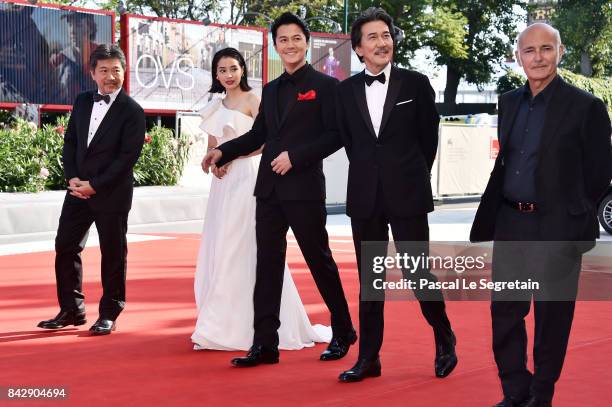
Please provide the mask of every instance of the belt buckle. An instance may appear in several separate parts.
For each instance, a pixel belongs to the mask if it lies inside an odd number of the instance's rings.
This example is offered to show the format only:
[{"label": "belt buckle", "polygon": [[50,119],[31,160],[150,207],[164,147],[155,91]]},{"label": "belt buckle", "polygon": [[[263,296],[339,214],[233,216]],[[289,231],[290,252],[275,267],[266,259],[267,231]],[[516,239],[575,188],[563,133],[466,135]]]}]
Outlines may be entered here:
[{"label": "belt buckle", "polygon": [[524,212],[531,212],[535,211],[535,205],[532,203],[528,203],[518,202],[519,211]]}]

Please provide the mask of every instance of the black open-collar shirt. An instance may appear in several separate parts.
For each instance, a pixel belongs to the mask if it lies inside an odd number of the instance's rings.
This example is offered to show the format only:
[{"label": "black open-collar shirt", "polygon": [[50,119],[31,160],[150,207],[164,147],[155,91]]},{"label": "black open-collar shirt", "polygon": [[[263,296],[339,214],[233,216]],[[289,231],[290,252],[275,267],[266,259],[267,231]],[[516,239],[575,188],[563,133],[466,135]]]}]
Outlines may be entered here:
[{"label": "black open-collar shirt", "polygon": [[283,117],[285,110],[289,105],[291,101],[296,99],[307,72],[311,66],[307,63],[292,74],[290,74],[286,71],[280,76],[279,81],[277,101],[279,118]]},{"label": "black open-collar shirt", "polygon": [[535,174],[537,166],[543,127],[546,117],[546,112],[555,89],[559,81],[558,75],[541,91],[533,98],[528,81],[523,87],[519,106],[514,123],[505,147],[506,151],[504,156],[505,172],[503,194],[510,201],[536,203],[537,199],[535,180]]}]

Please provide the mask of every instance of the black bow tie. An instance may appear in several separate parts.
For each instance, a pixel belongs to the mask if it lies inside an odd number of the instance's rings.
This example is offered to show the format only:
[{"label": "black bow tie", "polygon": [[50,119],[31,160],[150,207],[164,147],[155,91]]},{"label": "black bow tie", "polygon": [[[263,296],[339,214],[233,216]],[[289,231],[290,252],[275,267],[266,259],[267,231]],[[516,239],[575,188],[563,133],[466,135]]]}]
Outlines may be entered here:
[{"label": "black bow tie", "polygon": [[98,93],[95,93],[93,97],[94,101],[94,102],[98,102],[102,100],[104,100],[108,105],[110,102],[110,95],[102,95]]},{"label": "black bow tie", "polygon": [[375,81],[379,81],[383,85],[386,81],[386,77],[384,72],[381,72],[379,75],[373,76],[365,74],[365,81],[367,86],[369,86]]}]

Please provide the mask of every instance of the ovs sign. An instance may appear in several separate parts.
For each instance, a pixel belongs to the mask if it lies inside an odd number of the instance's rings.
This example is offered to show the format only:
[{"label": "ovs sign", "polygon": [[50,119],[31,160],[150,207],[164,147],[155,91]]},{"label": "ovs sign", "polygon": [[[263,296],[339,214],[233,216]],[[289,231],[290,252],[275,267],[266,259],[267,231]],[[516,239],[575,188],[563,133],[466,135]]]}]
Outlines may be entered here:
[{"label": "ovs sign", "polygon": [[[172,64],[167,77],[167,73],[159,56],[155,57],[148,54],[143,54],[137,59],[135,73],[137,82],[144,88],[153,88],[158,86],[159,77],[161,76],[162,81],[165,88],[169,90],[174,77],[174,83],[181,89],[186,91],[193,89],[195,82],[194,78],[190,72],[194,67],[193,63],[189,57],[181,56],[175,59]],[[140,72],[141,66],[141,62],[146,59],[149,59],[155,68],[155,73],[153,78],[146,83],[142,81]],[[183,77],[183,81],[179,80]],[[173,76],[177,73],[176,77]]]}]

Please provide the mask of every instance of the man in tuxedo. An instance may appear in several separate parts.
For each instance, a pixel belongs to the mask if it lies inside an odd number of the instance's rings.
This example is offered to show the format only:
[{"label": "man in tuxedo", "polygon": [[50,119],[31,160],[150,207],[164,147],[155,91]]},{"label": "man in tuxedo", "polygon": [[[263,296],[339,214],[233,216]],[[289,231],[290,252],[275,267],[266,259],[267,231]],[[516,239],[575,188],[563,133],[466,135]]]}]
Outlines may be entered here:
[{"label": "man in tuxedo", "polygon": [[213,163],[216,175],[223,171],[222,166],[240,156],[248,155],[264,145],[254,193],[256,197],[256,230],[257,252],[256,280],[254,292],[254,343],[246,357],[233,359],[232,363],[239,367],[250,367],[265,363],[279,363],[278,342],[279,315],[286,250],[286,234],[290,226],[317,286],[331,314],[333,337],[327,349],[319,358],[325,361],[343,358],[357,338],[353,327],[338,271],[330,250],[326,231],[325,182],[321,159],[294,163],[293,150],[324,134],[337,131],[335,116],[334,91],[337,80],[317,71],[305,61],[310,34],[307,26],[300,18],[290,13],[284,13],[273,24],[271,30],[275,48],[283,61],[285,72],[263,88],[260,110],[251,131],[210,151],[205,157],[203,165],[206,172]]},{"label": "man in tuxedo", "polygon": [[127,244],[126,238],[128,213],[131,207],[133,191],[133,168],[141,152],[145,135],[145,118],[143,109],[122,90],[126,62],[124,54],[118,46],[102,44],[93,51],[90,58],[91,75],[97,85],[97,91],[89,91],[79,94],[75,102],[64,138],[63,163],[68,189],[62,208],[55,244],[55,270],[60,311],[55,318],[40,322],[37,326],[47,329],[56,329],[71,325],[79,326],[86,323],[84,296],[82,289],[82,263],[80,254],[85,246],[90,226],[95,223],[98,232],[102,257],[101,266],[103,294],[99,304],[99,319],[90,327],[91,335],[109,335],[116,327],[115,321],[125,305],[125,291]]},{"label": "man in tuxedo", "polygon": [[[347,215],[351,217],[352,232],[361,282],[360,303],[360,346],[358,359],[353,368],[342,373],[338,379],[345,382],[352,382],[381,375],[379,352],[382,346],[384,318],[384,292],[372,293],[374,256],[387,256],[388,230],[390,224],[398,254],[416,256],[428,254],[429,232],[427,214],[433,210],[430,172],[437,149],[439,116],[436,110],[434,93],[426,76],[393,66],[394,28],[392,18],[381,8],[369,8],[356,19],[351,30],[352,47],[366,67],[364,71],[340,83],[337,90],[337,117],[340,130],[339,135],[326,135],[295,153],[294,164],[326,156],[344,146],[350,162],[347,195]],[[434,369],[436,377],[446,377],[456,367],[455,338],[445,311],[444,301],[440,290],[414,291],[424,316],[433,329],[436,351]],[[418,280],[422,278],[432,281],[437,280],[427,269],[402,270],[406,279]]]},{"label": "man in tuxedo", "polygon": [[[516,55],[527,76],[527,84],[503,95],[499,99],[498,137],[500,141],[500,150],[473,224],[470,237],[472,241],[493,241],[493,281],[534,279],[540,283],[540,289],[518,293],[494,292],[491,305],[493,349],[505,398],[496,407],[539,407],[551,405],[555,383],[560,376],[567,347],[574,311],[582,254],[593,247],[599,231],[596,215],[597,202],[610,183],[612,168],[610,120],[604,103],[592,95],[566,83],[557,73],[557,66],[564,51],[558,31],[547,24],[537,23],[526,28],[518,37]],[[534,298],[535,331],[533,352],[535,369],[533,373],[527,369],[527,334],[524,319]]]}]

